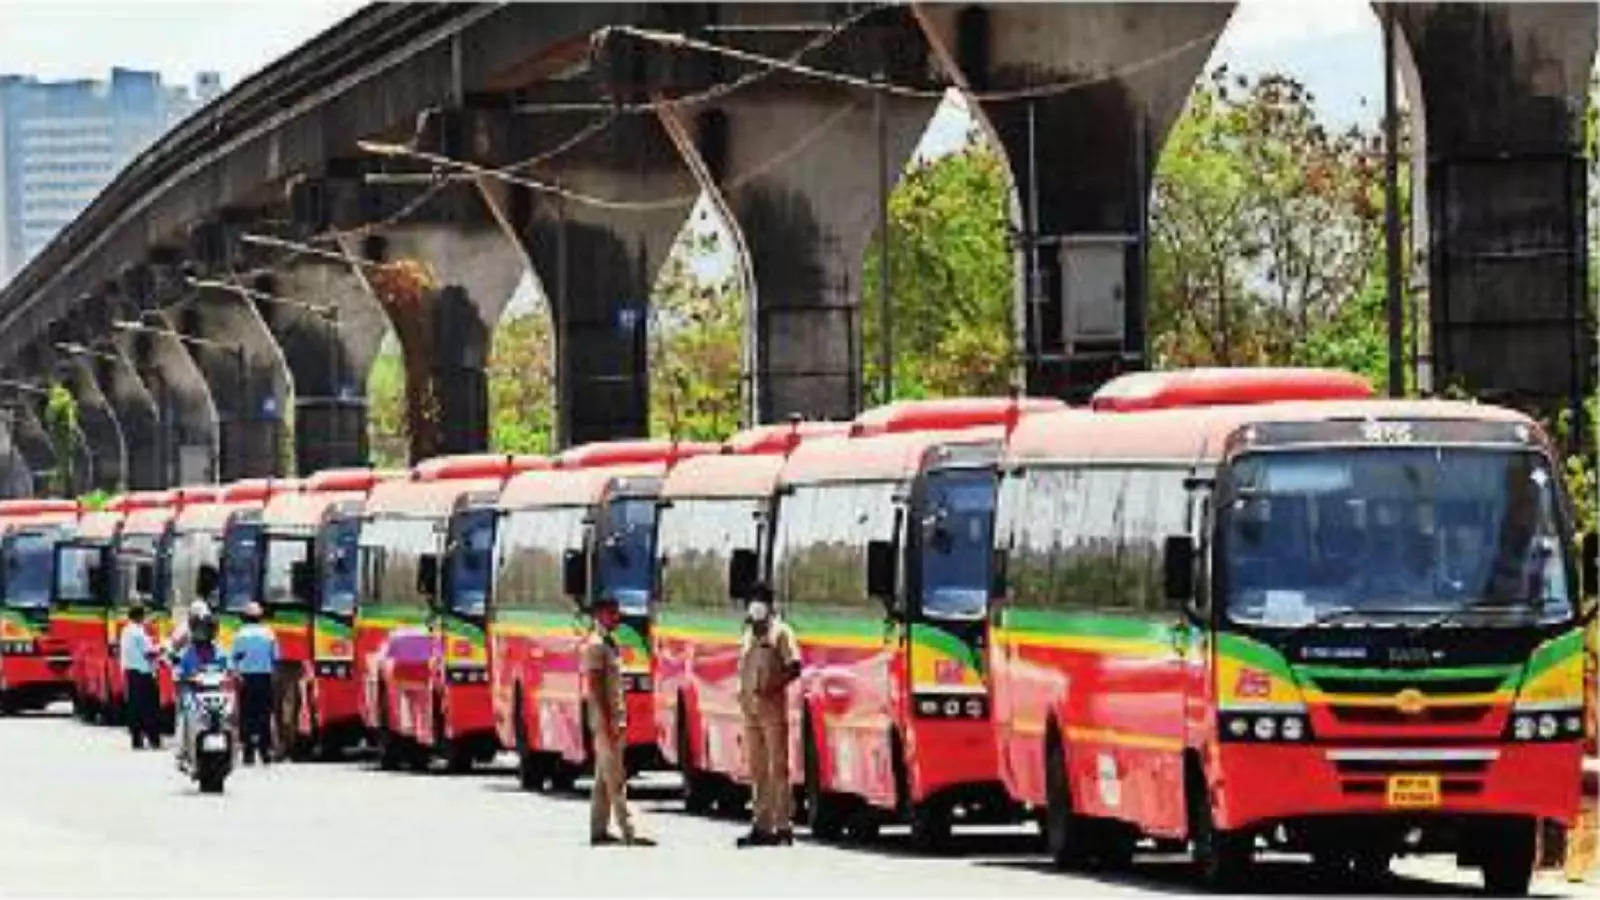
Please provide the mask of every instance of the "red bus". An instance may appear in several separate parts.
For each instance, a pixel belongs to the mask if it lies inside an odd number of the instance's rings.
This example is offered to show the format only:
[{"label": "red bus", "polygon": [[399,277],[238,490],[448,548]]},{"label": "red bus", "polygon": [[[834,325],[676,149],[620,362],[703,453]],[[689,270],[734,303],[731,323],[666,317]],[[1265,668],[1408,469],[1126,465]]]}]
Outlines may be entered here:
[{"label": "red bus", "polygon": [[[171,590],[171,525],[186,499],[183,491],[135,492],[124,499],[125,514],[114,544],[114,570],[111,606],[107,616],[108,632],[105,684],[108,688],[106,698],[97,698],[110,713],[109,722],[121,722],[127,689],[120,664],[118,639],[123,627],[128,623],[127,610],[136,602],[146,608],[144,627],[158,645],[168,639],[172,625],[169,614]],[[157,681],[164,727],[174,722],[175,700],[169,667],[158,664]],[[211,498],[202,493],[194,502],[205,502]]]},{"label": "red bus", "polygon": [[743,744],[743,722],[738,702],[738,649],[745,613],[743,604],[730,594],[729,567],[735,550],[756,557],[762,550],[778,475],[785,456],[804,440],[846,434],[846,423],[800,422],[755,427],[728,438],[721,454],[693,457],[675,466],[662,482],[657,525],[657,602],[651,634],[656,742],[664,759],[682,773],[686,808],[701,813],[718,804],[729,807],[741,804],[749,779]]},{"label": "red bus", "polygon": [[[444,611],[439,603],[438,561],[449,540],[452,520],[458,510],[491,505],[508,476],[537,462],[504,454],[474,454],[438,458],[416,465],[409,479],[377,483],[364,503],[359,535],[360,597],[355,617],[357,677],[363,686],[362,720],[378,744],[381,767],[394,768],[405,762],[422,770],[437,753],[459,768],[496,752],[489,715],[487,652],[480,612],[467,609]],[[441,639],[448,628],[450,641]]]},{"label": "red bus", "polygon": [[51,635],[65,642],[70,655],[69,678],[72,684],[74,713],[84,722],[96,722],[106,710],[104,703],[109,696],[107,656],[116,643],[107,618],[113,600],[114,544],[123,519],[123,500],[120,496],[109,501],[102,509],[83,513],[71,538],[58,544],[55,551],[54,604],[50,618]]},{"label": "red bus", "polygon": [[[360,735],[359,692],[354,676],[353,620],[356,596],[356,543],[362,502],[375,484],[402,474],[355,468],[326,470],[303,479],[301,490],[277,492],[259,509],[235,510],[228,519],[223,556],[234,565],[229,588],[248,583],[279,643],[280,658],[275,691],[275,720],[286,752],[302,758],[315,751],[332,756]],[[254,559],[254,572],[244,569]]]},{"label": "red bus", "polygon": [[[199,573],[203,569],[213,569],[217,590],[210,602],[217,621],[219,646],[230,647],[233,634],[242,626],[241,613],[249,603],[258,599],[262,567],[259,516],[266,505],[277,497],[300,492],[304,482],[295,478],[253,478],[236,481],[222,487],[215,503],[196,506],[179,516],[175,524],[174,561],[174,616],[180,616],[197,594]],[[292,619],[295,612],[285,611]]]},{"label": "red bus", "polygon": [[[1581,606],[1560,474],[1542,432],[1525,416],[1492,407],[1433,401],[1330,400],[1184,408],[1207,400],[1185,389],[1133,412],[1061,413],[1023,420],[1006,446],[994,537],[1004,594],[993,601],[989,650],[1001,775],[1010,794],[1040,813],[1052,854],[1061,866],[1124,864],[1140,835],[1190,842],[1207,881],[1236,884],[1261,846],[1310,853],[1323,872],[1349,877],[1377,874],[1399,853],[1447,852],[1482,871],[1492,892],[1524,893],[1532,873],[1538,820],[1570,823],[1577,810],[1583,715]],[[1272,373],[1243,373],[1217,390],[1237,405]]]},{"label": "red bus", "polygon": [[[789,457],[780,474],[769,569],[774,598],[801,645],[803,674],[792,690],[793,777],[803,786],[807,822],[816,836],[833,839],[846,830],[867,838],[885,821],[908,820],[917,846],[932,848],[944,842],[954,820],[976,823],[1010,820],[1018,813],[1001,788],[989,715],[988,683],[983,665],[995,464],[1004,427],[1061,405],[1058,401],[965,400],[900,403],[862,415],[850,438],[805,442]],[[942,421],[961,430],[930,431]]]},{"label": "red bus", "polygon": [[578,656],[590,599],[601,591],[616,596],[624,618],[615,635],[620,646],[627,707],[626,764],[635,770],[658,761],[652,716],[650,640],[655,504],[661,478],[677,460],[715,451],[715,445],[639,440],[590,444],[564,451],[553,470],[528,472],[510,479],[499,501],[501,515],[494,542],[495,574],[489,620],[493,722],[501,743],[518,751],[520,779],[525,787],[568,789],[590,757]]},{"label": "red bus", "polygon": [[69,538],[79,514],[78,503],[69,500],[21,499],[0,501],[0,683],[0,714],[42,708],[71,694],[69,645],[51,630],[53,563],[56,544]]}]

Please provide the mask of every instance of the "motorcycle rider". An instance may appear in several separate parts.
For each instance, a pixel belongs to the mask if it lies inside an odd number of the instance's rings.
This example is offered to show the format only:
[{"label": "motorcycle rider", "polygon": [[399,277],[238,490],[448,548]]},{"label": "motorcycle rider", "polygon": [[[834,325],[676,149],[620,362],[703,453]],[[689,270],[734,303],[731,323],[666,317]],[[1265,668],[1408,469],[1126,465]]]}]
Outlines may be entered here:
[{"label": "motorcycle rider", "polygon": [[176,663],[174,677],[178,693],[179,707],[184,713],[179,717],[181,729],[178,742],[179,759],[187,764],[192,729],[190,681],[194,676],[208,669],[228,670],[228,660],[216,643],[217,624],[208,604],[197,599],[191,606],[187,626],[188,639]]}]

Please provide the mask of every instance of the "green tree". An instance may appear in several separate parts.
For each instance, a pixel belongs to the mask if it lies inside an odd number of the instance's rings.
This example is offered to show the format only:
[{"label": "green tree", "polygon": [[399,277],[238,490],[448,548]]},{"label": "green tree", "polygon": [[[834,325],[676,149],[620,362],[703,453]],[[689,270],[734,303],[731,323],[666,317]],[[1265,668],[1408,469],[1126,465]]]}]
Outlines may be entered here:
[{"label": "green tree", "polygon": [[649,378],[650,382],[650,431],[653,436],[692,440],[722,440],[741,426],[741,383],[745,296],[738,275],[702,275],[703,264],[721,252],[721,232],[686,228],[670,252],[651,297]]},{"label": "green tree", "polygon": [[[888,202],[892,351],[895,398],[1005,393],[1018,360],[1011,323],[1015,292],[1013,253],[1008,245],[1009,181],[1003,159],[972,132],[963,150],[939,158],[917,162],[891,191]],[[881,236],[868,248],[863,265],[862,335],[864,379],[873,398],[882,373],[879,352],[882,301]]]},{"label": "green tree", "polygon": [[1151,355],[1158,366],[1205,365],[1332,365],[1355,369],[1384,385],[1386,358],[1383,306],[1382,133],[1356,127],[1334,134],[1317,118],[1313,95],[1293,79],[1275,73],[1248,79],[1220,67],[1197,86],[1169,138],[1153,184],[1150,261]]},{"label": "green tree", "polygon": [[48,491],[52,496],[69,497],[76,493],[80,474],[76,469],[82,440],[79,425],[79,412],[76,399],[64,385],[54,382],[49,389],[43,413],[43,424],[54,451],[56,464],[48,480]]},{"label": "green tree", "polygon": [[549,313],[542,307],[502,319],[495,329],[487,371],[490,418],[490,444],[495,451],[510,453],[549,454],[555,449],[553,361],[553,342]]},{"label": "green tree", "polygon": [[369,371],[367,386],[369,454],[375,466],[386,468],[405,468],[408,464],[409,437],[406,423],[405,376],[397,340],[391,331],[384,339]]}]

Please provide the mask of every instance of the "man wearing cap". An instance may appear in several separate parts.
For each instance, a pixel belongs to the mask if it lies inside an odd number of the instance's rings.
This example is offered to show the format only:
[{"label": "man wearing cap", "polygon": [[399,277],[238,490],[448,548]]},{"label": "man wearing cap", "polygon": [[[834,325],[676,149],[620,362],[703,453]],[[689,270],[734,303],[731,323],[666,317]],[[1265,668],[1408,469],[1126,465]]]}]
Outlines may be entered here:
[{"label": "man wearing cap", "polygon": [[141,603],[136,602],[128,609],[127,620],[119,635],[119,663],[124,675],[127,722],[133,749],[143,749],[147,741],[152,749],[160,749],[159,699],[154,667],[158,652],[144,626],[145,610]]},{"label": "man wearing cap", "polygon": [[[580,651],[586,708],[591,729],[594,760],[594,784],[591,797],[591,846],[622,842],[629,845],[654,846],[653,840],[635,833],[626,801],[626,775],[624,765],[624,750],[626,746],[626,709],[619,654],[613,633],[620,622],[620,611],[615,597],[603,595],[595,599],[592,608],[593,628],[584,640]],[[609,825],[613,817],[621,834],[620,838],[610,832]]]},{"label": "man wearing cap", "polygon": [[263,765],[270,763],[272,748],[273,675],[279,656],[277,643],[273,631],[262,623],[263,612],[259,604],[250,601],[242,612],[243,624],[232,641],[232,660],[240,678],[241,741],[243,762],[247,765],[253,764],[255,755],[259,752]]},{"label": "man wearing cap", "polygon": [[789,775],[787,686],[801,675],[800,657],[792,629],[774,615],[769,591],[764,589],[748,604],[745,630],[741,639],[739,661],[740,702],[744,720],[745,748],[753,794],[753,830],[737,840],[738,847],[761,846],[793,843],[790,810],[792,797]]}]

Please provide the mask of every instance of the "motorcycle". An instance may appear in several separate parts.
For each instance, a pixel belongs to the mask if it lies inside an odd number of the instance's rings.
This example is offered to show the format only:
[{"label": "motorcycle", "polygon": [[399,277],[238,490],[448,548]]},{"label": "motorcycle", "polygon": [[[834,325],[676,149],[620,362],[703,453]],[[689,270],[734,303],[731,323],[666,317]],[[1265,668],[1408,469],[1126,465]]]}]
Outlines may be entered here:
[{"label": "motorcycle", "polygon": [[234,757],[237,747],[235,735],[236,697],[231,681],[225,672],[217,670],[203,670],[189,680],[189,697],[184,710],[182,749],[178,767],[194,780],[202,793],[222,793],[226,778],[234,766]]}]

